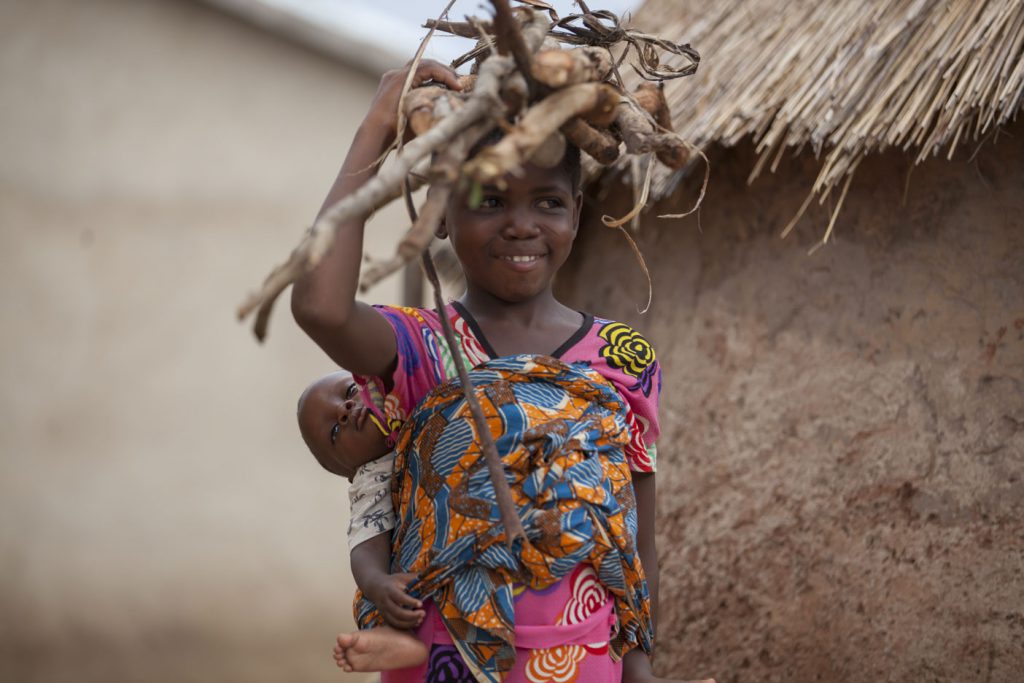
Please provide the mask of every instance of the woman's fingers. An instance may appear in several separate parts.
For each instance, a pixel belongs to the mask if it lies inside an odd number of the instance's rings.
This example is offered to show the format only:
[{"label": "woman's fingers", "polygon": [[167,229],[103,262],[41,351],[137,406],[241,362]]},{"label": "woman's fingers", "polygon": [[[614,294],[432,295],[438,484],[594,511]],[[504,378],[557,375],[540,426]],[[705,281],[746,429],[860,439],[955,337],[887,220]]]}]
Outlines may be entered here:
[{"label": "woman's fingers", "polygon": [[449,67],[437,61],[425,59],[420,61],[417,66],[416,73],[413,80],[413,85],[418,86],[428,81],[432,81],[444,84],[451,89],[457,90],[461,90],[462,88],[455,71]]}]

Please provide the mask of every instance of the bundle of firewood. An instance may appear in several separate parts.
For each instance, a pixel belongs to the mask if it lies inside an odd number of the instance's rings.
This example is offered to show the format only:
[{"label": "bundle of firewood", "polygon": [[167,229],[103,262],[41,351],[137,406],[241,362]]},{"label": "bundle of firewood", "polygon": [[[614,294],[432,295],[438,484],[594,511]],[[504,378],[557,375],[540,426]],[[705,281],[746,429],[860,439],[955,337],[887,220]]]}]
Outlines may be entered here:
[{"label": "bundle of firewood", "polygon": [[[431,84],[408,90],[402,98],[401,117],[414,137],[398,149],[391,163],[355,192],[325,211],[282,265],[275,269],[238,310],[241,319],[258,310],[254,328],[257,338],[264,339],[272,306],[281,291],[316,264],[332,243],[337,225],[356,216],[369,214],[422,184],[429,184],[426,198],[393,258],[365,269],[361,286],[366,289],[425,252],[450,196],[463,184],[497,183],[506,173],[517,173],[526,162],[542,166],[559,164],[569,141],[600,165],[611,165],[623,155],[653,155],[665,166],[678,169],[688,161],[689,146],[672,132],[670,116],[659,82],[694,73],[700,57],[689,45],[676,44],[624,27],[612,12],[591,10],[580,1],[581,13],[559,19],[549,5],[538,0],[519,0],[524,6],[510,7],[507,0],[492,0],[495,16],[487,21],[472,17],[463,22],[428,21],[427,28],[477,40],[477,45],[452,66],[473,62],[471,75],[463,76],[462,92]],[[471,148],[497,126],[507,131],[500,141],[467,160]],[[624,88],[619,70],[628,65],[649,81],[630,93]],[[667,53],[678,66],[666,66],[661,60]]]}]

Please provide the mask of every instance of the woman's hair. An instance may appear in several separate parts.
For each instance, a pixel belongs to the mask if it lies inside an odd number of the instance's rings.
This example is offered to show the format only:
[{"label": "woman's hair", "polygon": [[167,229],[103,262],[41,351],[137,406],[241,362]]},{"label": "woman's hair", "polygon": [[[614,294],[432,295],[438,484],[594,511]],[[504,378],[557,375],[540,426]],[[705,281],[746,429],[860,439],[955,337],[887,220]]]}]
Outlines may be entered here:
[{"label": "woman's hair", "polygon": [[[569,177],[573,192],[579,190],[581,179],[581,153],[579,148],[567,140],[565,146],[565,152],[560,163],[561,170]],[[474,157],[484,149],[497,143],[505,136],[505,131],[499,127],[495,127],[482,137],[471,149],[469,157]]]}]

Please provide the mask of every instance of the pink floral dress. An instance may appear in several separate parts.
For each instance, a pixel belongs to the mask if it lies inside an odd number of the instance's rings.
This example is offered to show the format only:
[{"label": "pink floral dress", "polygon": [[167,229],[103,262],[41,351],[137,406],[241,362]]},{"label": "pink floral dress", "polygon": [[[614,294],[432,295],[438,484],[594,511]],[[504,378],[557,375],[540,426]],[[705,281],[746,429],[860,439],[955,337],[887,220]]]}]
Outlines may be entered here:
[{"label": "pink floral dress", "polygon": [[[616,683],[621,680],[621,663],[610,656],[608,644],[616,626],[612,598],[589,565],[582,564],[563,579],[543,589],[518,588],[514,599],[517,661],[504,679],[508,683],[573,683]],[[585,315],[578,330],[549,354],[566,362],[585,364],[609,380],[628,404],[631,440],[624,451],[631,471],[654,472],[656,464],[657,413],[661,374],[653,348],[640,334],[625,324]],[[396,434],[417,405],[434,388],[457,375],[452,355],[446,344],[436,310],[384,306],[378,308],[395,332],[398,360],[388,387],[380,377],[357,377],[370,406],[384,406],[383,418]],[[428,661],[420,667],[382,673],[382,683],[430,682],[447,683],[476,680],[457,651],[435,608],[427,601],[428,616],[416,635],[431,647]],[[497,355],[470,313],[456,301],[446,309],[469,369]],[[485,673],[480,680],[496,680]]]}]

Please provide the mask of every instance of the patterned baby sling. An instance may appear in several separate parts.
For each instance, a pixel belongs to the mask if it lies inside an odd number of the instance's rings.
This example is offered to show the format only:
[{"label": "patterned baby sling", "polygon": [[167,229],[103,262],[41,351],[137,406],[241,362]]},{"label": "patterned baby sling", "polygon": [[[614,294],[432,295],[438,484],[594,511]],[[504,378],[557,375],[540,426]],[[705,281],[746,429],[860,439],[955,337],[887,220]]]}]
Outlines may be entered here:
[{"label": "patterned baby sling", "polygon": [[[583,363],[569,364],[547,356],[522,355],[489,360],[469,372],[471,382],[495,441],[528,540],[507,548],[493,489],[469,408],[458,379],[442,384],[424,398],[409,417],[398,438],[392,492],[398,523],[392,538],[392,572],[413,572],[419,576],[408,588],[414,596],[433,600],[448,631],[477,681],[500,682],[515,662],[514,585],[541,590],[568,575],[579,563],[589,563],[614,599],[618,626],[608,648],[616,660],[635,645],[650,652],[652,631],[648,590],[636,548],[637,515],[631,476],[623,448],[629,441],[627,405],[607,380]],[[384,623],[373,604],[357,595],[356,617],[361,629]]]}]

